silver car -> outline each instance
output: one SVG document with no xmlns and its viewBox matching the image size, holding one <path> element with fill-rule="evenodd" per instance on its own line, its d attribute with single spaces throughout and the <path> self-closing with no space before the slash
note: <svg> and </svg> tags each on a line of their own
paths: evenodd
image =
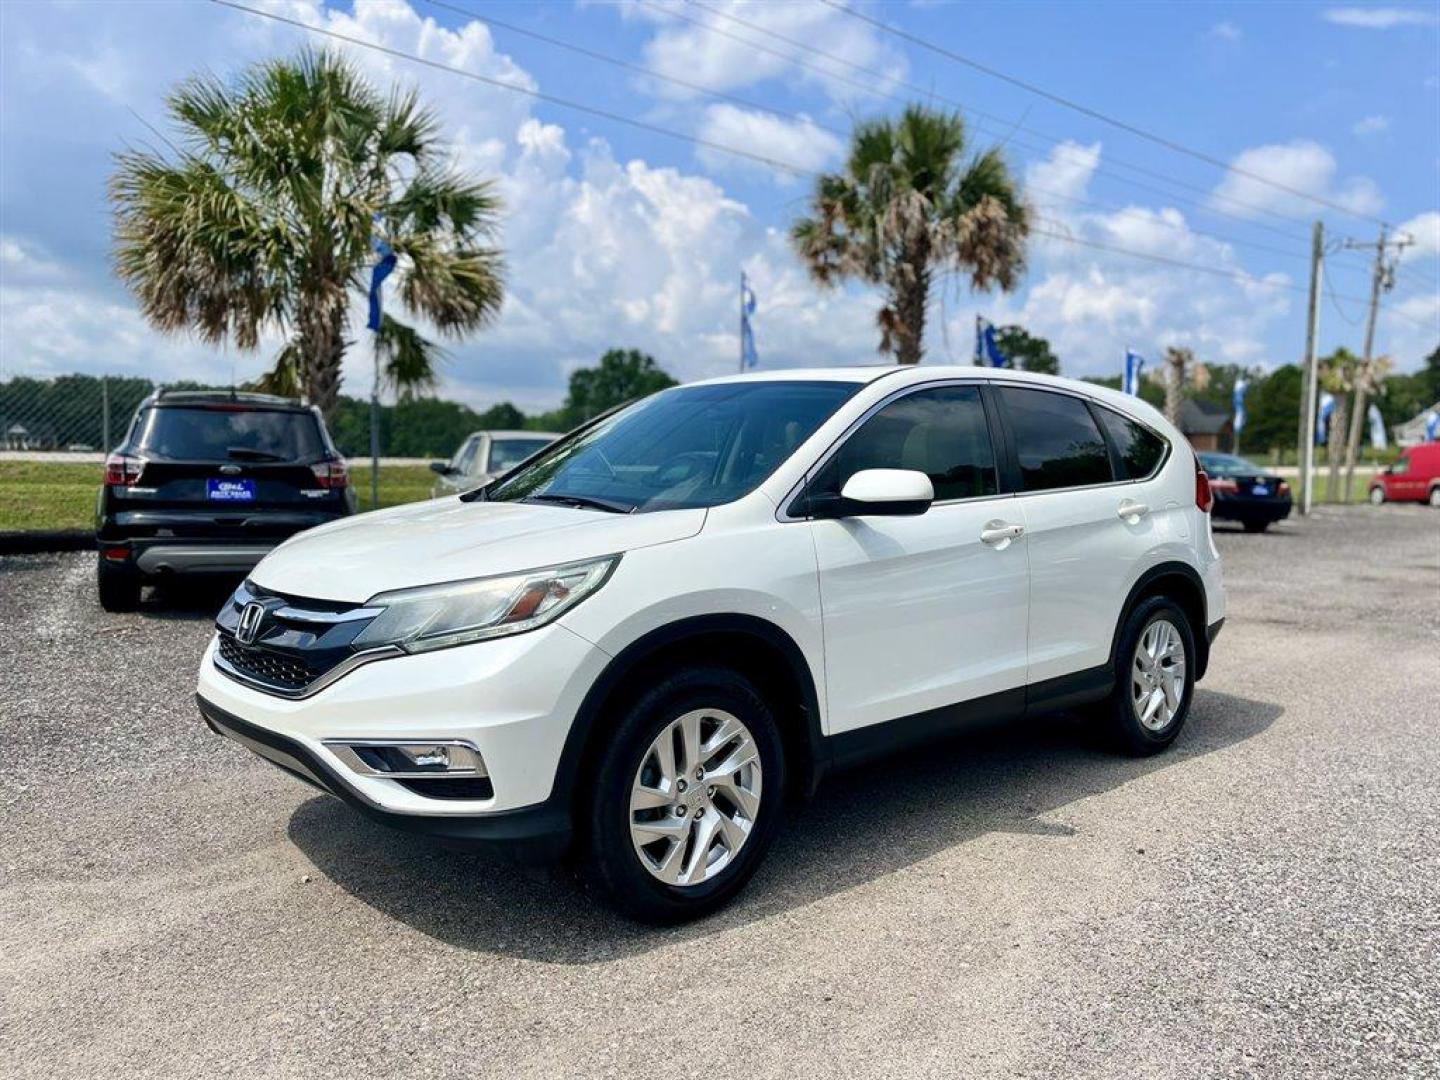
<svg viewBox="0 0 1440 1080">
<path fill-rule="evenodd" d="M 474 432 L 467 437 L 449 462 L 432 462 L 430 468 L 438 474 L 431 493 L 434 498 L 461 493 L 479 486 L 495 476 L 507 471 L 560 437 L 557 433 L 526 431 L 498 430 Z"/>
</svg>

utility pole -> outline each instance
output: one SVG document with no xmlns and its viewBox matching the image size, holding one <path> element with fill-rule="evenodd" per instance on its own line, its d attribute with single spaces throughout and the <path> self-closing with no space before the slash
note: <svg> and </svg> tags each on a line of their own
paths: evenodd
<svg viewBox="0 0 1440 1080">
<path fill-rule="evenodd" d="M 1343 246 L 1347 249 L 1375 249 L 1375 259 L 1362 362 L 1355 380 L 1353 409 L 1345 456 L 1344 502 L 1348 503 L 1351 498 L 1354 470 L 1359 451 L 1362 424 L 1365 414 L 1367 393 L 1374 369 L 1373 346 L 1381 292 L 1393 287 L 1395 265 L 1404 247 L 1413 242 L 1412 238 L 1402 235 L 1391 241 L 1387 241 L 1387 228 L 1382 224 L 1377 242 L 1372 245 L 1347 239 Z M 1388 245 L 1396 249 L 1395 259 L 1387 262 L 1386 253 Z"/>
<path fill-rule="evenodd" d="M 1300 509 L 1303 516 L 1310 513 L 1313 497 L 1313 465 L 1315 438 L 1318 368 L 1319 291 L 1324 247 L 1323 222 L 1317 220 L 1313 226 L 1311 279 L 1309 292 L 1307 322 L 1305 386 L 1302 394 L 1299 457 L 1301 465 L 1302 500 Z"/>
</svg>

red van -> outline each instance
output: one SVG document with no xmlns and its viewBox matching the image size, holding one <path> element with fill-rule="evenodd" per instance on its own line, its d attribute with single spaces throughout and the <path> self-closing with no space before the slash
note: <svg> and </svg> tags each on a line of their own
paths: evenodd
<svg viewBox="0 0 1440 1080">
<path fill-rule="evenodd" d="M 1387 501 L 1424 501 L 1433 507 L 1440 508 L 1440 442 L 1431 442 L 1408 448 L 1395 463 L 1375 476 L 1368 491 L 1371 503 L 1378 505 Z"/>
</svg>

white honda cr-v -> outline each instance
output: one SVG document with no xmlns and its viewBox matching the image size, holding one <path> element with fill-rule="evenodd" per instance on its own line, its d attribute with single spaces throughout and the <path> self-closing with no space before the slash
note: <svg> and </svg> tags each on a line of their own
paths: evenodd
<svg viewBox="0 0 1440 1080">
<path fill-rule="evenodd" d="M 1123 751 L 1151 754 L 1177 738 L 1225 611 L 1218 555 L 1211 540 L 1209 483 L 1182 435 L 1140 400 L 1085 383 L 990 369 L 924 367 L 794 371 L 727 378 L 670 389 L 590 423 L 473 493 L 340 520 L 296 536 L 267 555 L 224 608 L 199 673 L 199 706 L 211 727 L 383 823 L 457 845 L 505 842 L 531 856 L 573 853 L 605 896 L 627 913 L 650 920 L 682 919 L 715 909 L 744 885 L 774 839 L 786 800 L 808 796 L 825 773 L 976 723 L 1080 705 Z"/>
</svg>

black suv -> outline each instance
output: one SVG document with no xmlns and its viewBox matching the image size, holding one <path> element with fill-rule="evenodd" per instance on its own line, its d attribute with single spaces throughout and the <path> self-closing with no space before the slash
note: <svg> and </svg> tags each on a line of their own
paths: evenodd
<svg viewBox="0 0 1440 1080">
<path fill-rule="evenodd" d="M 226 391 L 161 391 L 140 403 L 123 443 L 107 457 L 105 480 L 97 504 L 98 589 L 101 606 L 112 611 L 134 609 L 146 580 L 185 574 L 244 573 L 279 542 L 299 531 L 355 512 L 355 503 L 344 461 L 333 446 L 318 410 L 281 397 Z"/>
</svg>

